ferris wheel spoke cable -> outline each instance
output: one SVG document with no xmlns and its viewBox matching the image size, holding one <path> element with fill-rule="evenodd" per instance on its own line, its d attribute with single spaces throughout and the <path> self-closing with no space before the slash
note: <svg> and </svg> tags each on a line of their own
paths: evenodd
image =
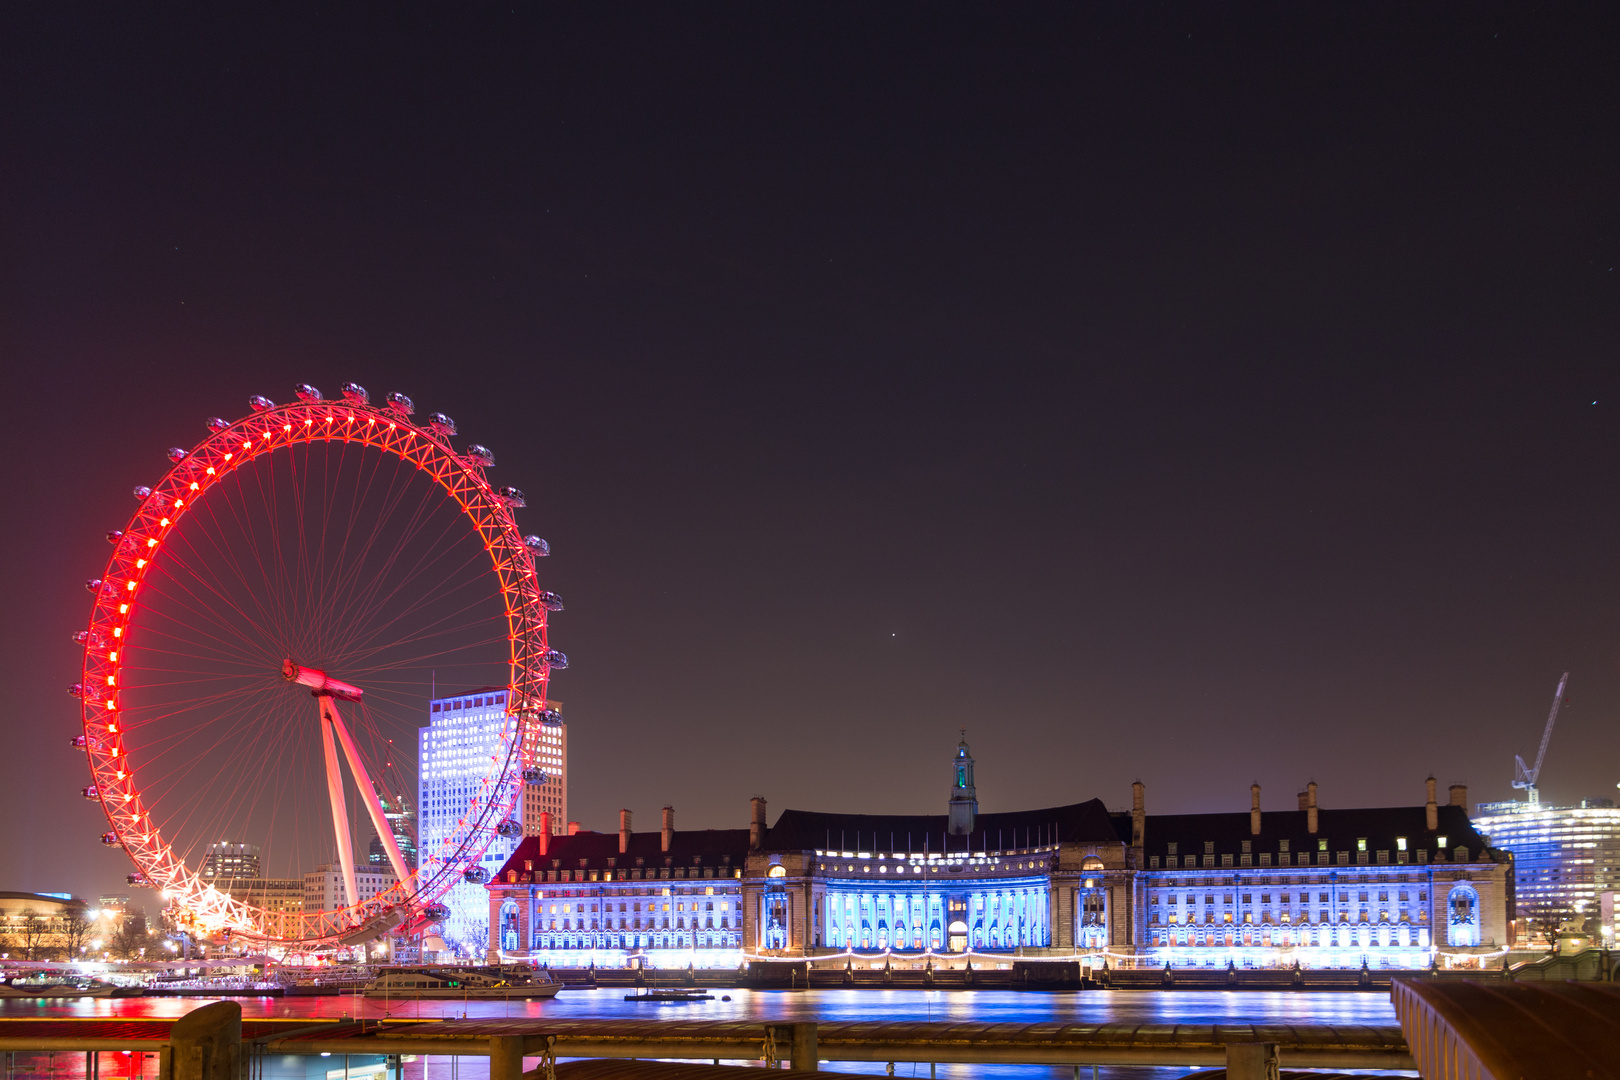
<svg viewBox="0 0 1620 1080">
<path fill-rule="evenodd" d="M 433 620 L 419 623 L 416 630 L 395 638 L 385 636 L 410 618 L 413 612 L 405 611 L 368 631 L 364 637 L 347 643 L 341 654 L 353 665 L 364 666 L 368 660 L 386 653 L 386 649 L 442 641 L 447 647 L 439 655 L 453 656 L 457 653 L 475 649 L 486 649 L 492 644 L 506 640 L 504 635 L 470 640 L 465 638 L 466 631 L 489 623 L 488 610 L 491 598 L 484 598 L 468 603 L 459 610 L 442 612 Z M 424 656 L 412 655 L 398 659 L 389 658 L 389 663 L 366 669 L 373 672 L 420 662 Z M 456 623 L 449 620 L 472 614 L 479 608 L 485 609 L 485 618 Z"/>
<path fill-rule="evenodd" d="M 411 521 L 402 526 L 393 520 L 413 482 L 419 480 L 401 466 L 391 470 L 379 499 L 380 505 L 370 516 L 370 529 L 354 558 L 335 564 L 336 577 L 323 582 L 323 593 L 346 606 L 363 601 L 355 590 L 381 582 L 383 574 L 366 572 L 384 546 L 380 542 L 383 537 L 391 537 L 394 554 L 415 538 L 420 526 Z M 354 500 L 357 505 L 369 503 L 382 460 L 382 455 L 374 455 L 379 459 L 368 477 L 363 492 L 357 492 Z M 427 513 L 424 503 L 417 502 L 414 517 Z M 346 554 L 350 537 L 346 533 L 344 548 Z"/>
<path fill-rule="evenodd" d="M 176 569 L 185 573 L 153 577 L 148 584 L 152 592 L 163 604 L 145 604 L 147 618 L 162 620 L 191 630 L 187 637 L 198 638 L 197 629 L 203 623 L 223 632 L 225 636 L 238 642 L 245 651 L 254 652 L 262 651 L 264 641 L 282 636 L 279 628 L 274 626 L 263 610 L 257 619 L 242 607 L 239 599 L 203 579 L 188 566 L 182 557 L 177 558 Z M 218 605 L 209 605 L 203 592 L 212 592 Z M 187 617 L 183 619 L 165 609 L 170 605 Z M 227 612 L 235 618 L 225 617 Z"/>
<path fill-rule="evenodd" d="M 450 551 L 442 545 L 430 563 L 423 565 L 420 555 L 416 565 L 400 573 L 395 572 L 402 545 L 395 545 L 380 569 L 366 585 L 362 594 L 354 598 L 353 603 L 372 610 L 385 609 L 386 605 L 397 600 L 407 587 L 423 579 L 427 571 L 442 559 L 449 558 Z M 418 595 L 408 612 L 428 605 L 432 599 L 451 591 L 456 577 L 445 573 L 442 577 L 427 580 L 438 582 L 429 587 L 429 593 Z M 481 552 L 469 551 L 454 570 L 464 573 L 474 565 L 476 560 L 486 556 Z M 445 523 L 437 540 L 441 540 L 448 535 L 452 523 Z M 395 625 L 407 613 L 401 612 L 388 621 L 387 626 Z M 372 632 L 381 634 L 383 627 L 375 627 Z M 381 593 L 385 585 L 390 585 L 386 595 Z"/>
</svg>

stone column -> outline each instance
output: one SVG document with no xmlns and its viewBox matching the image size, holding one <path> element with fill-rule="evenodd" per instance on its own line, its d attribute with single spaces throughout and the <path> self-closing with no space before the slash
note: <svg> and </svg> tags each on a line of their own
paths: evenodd
<svg viewBox="0 0 1620 1080">
<path fill-rule="evenodd" d="M 173 1024 L 170 1031 L 171 1080 L 237 1080 L 241 1062 L 241 1005 L 235 1002 L 219 1001 L 192 1010 Z"/>
<path fill-rule="evenodd" d="M 1226 1044 L 1227 1080 L 1279 1080 L 1279 1069 L 1277 1043 Z"/>
<path fill-rule="evenodd" d="M 490 1059 L 489 1072 L 490 1080 L 522 1080 L 523 1070 L 523 1036 L 494 1036 L 489 1039 Z"/>
</svg>

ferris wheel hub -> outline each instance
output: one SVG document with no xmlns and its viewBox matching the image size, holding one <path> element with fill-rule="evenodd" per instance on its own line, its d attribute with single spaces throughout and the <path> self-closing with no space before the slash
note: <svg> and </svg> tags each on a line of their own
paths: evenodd
<svg viewBox="0 0 1620 1080">
<path fill-rule="evenodd" d="M 315 695 L 332 697 L 340 700 L 359 701 L 363 695 L 363 690 L 350 684 L 329 676 L 323 671 L 297 665 L 293 659 L 287 658 L 282 669 L 282 676 L 289 682 L 310 687 Z"/>
</svg>

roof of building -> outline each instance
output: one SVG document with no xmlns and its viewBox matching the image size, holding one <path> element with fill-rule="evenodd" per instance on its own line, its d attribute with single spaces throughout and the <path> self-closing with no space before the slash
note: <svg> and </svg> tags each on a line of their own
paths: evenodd
<svg viewBox="0 0 1620 1080">
<path fill-rule="evenodd" d="M 85 901 L 75 897 L 67 898 L 52 895 L 10 891 L 0 891 L 0 910 L 11 912 L 20 912 L 27 909 L 33 909 L 42 914 L 52 911 L 68 909 L 83 909 L 88 907 Z"/>
<path fill-rule="evenodd" d="M 1045 845 L 1056 842 L 1119 842 L 1121 836 L 1103 802 L 1096 800 L 1043 809 L 977 815 L 969 841 L 947 837 L 947 815 L 878 815 L 825 813 L 786 809 L 767 833 L 764 848 L 777 851 L 834 849 L 847 850 L 929 851 L 960 850 L 967 846 L 978 850 L 1003 850 Z"/>
<path fill-rule="evenodd" d="M 546 855 L 539 854 L 539 836 L 524 837 L 501 869 L 502 875 L 509 869 L 524 872 L 526 862 L 532 862 L 535 870 L 564 869 L 605 869 L 611 865 L 621 868 L 639 866 L 728 866 L 740 869 L 749 850 L 749 829 L 674 831 L 669 851 L 661 850 L 661 832 L 631 833 L 627 851 L 620 853 L 618 833 L 588 832 L 550 836 Z"/>
<path fill-rule="evenodd" d="M 1472 826 L 1462 806 L 1439 805 L 1437 830 L 1427 830 L 1424 805 L 1408 807 L 1345 809 L 1318 809 L 1318 832 L 1309 833 L 1307 811 L 1262 811 L 1260 834 L 1252 834 L 1249 812 L 1146 816 L 1143 847 L 1148 857 L 1166 855 L 1169 843 L 1177 843 L 1179 855 L 1201 854 L 1205 843 L 1214 843 L 1213 853 L 1228 854 L 1239 852 L 1242 841 L 1251 841 L 1255 851 L 1277 851 L 1282 840 L 1288 840 L 1292 851 L 1317 850 L 1323 840 L 1331 852 L 1357 850 L 1359 840 L 1365 839 L 1367 850 L 1397 850 L 1397 838 L 1405 838 L 1410 849 L 1433 849 L 1439 837 L 1445 837 L 1448 849 L 1463 846 L 1475 854 L 1486 846 L 1483 838 Z"/>
</svg>

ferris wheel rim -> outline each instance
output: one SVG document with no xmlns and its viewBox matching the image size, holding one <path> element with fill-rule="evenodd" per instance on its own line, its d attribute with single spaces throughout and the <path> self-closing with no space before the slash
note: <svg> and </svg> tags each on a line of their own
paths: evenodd
<svg viewBox="0 0 1620 1080">
<path fill-rule="evenodd" d="M 523 774 L 533 753 L 529 738 L 545 709 L 553 656 L 547 634 L 547 594 L 539 590 L 533 554 L 511 511 L 524 504 L 516 489 L 492 487 L 484 473 L 493 457 L 480 446 L 459 454 L 448 442 L 455 425 L 436 413 L 425 426 L 409 420 L 409 401 L 396 394 L 385 407 L 351 397 L 342 403 L 304 396 L 300 402 L 278 406 L 256 396 L 250 403 L 255 411 L 233 423 L 210 421 L 210 434 L 190 450 L 170 450 L 171 466 L 155 485 L 135 489 L 141 503 L 124 529 L 110 535 L 115 547 L 102 578 L 93 581 L 95 597 L 85 638 L 79 692 L 84 745 L 96 795 L 112 830 L 102 839 L 123 848 L 147 884 L 165 891 L 207 926 L 225 928 L 245 939 L 308 949 L 338 943 L 366 929 L 422 920 L 458 879 L 462 868 L 481 858 L 521 799 Z M 504 760 L 481 783 L 488 795 L 434 854 L 419 850 L 416 870 L 374 898 L 319 913 L 281 913 L 220 893 L 175 853 L 144 803 L 119 722 L 119 668 L 146 577 L 167 551 L 164 542 L 176 525 L 228 476 L 252 462 L 292 447 L 338 442 L 367 446 L 415 467 L 457 505 L 486 549 L 504 610 L 509 646 Z"/>
</svg>

